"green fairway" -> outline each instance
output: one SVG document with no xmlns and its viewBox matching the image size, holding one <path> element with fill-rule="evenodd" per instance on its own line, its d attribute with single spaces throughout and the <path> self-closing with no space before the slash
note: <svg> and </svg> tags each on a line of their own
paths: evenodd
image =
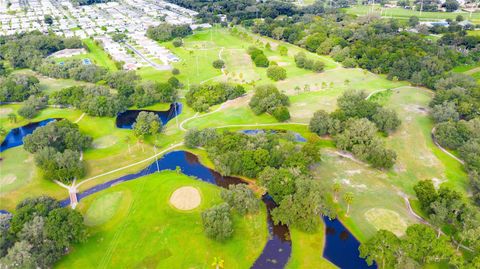
<svg viewBox="0 0 480 269">
<path fill-rule="evenodd" d="M 470 13 L 461 11 L 459 12 L 423 12 L 406 9 L 398 7 L 399 8 L 384 8 L 379 5 L 374 5 L 372 8 L 372 5 L 364 6 L 366 5 L 356 5 L 349 8 L 345 8 L 345 11 L 349 14 L 353 14 L 363 16 L 369 14 L 377 14 L 383 17 L 388 18 L 395 18 L 405 20 L 412 16 L 416 16 L 425 21 L 432 20 L 436 20 L 455 19 L 458 15 L 462 15 L 465 19 L 469 20 L 473 23 L 480 23 L 480 13 L 473 13 L 470 17 Z"/>
<path fill-rule="evenodd" d="M 107 68 L 111 70 L 117 70 L 115 63 L 105 51 L 98 45 L 97 45 L 93 39 L 86 39 L 82 40 L 82 41 L 85 46 L 86 46 L 88 53 L 83 55 L 73 56 L 81 59 L 88 58 L 94 62 L 96 64 Z"/>
<path fill-rule="evenodd" d="M 241 217 L 234 215 L 234 237 L 222 243 L 211 240 L 204 236 L 200 212 L 205 209 L 221 202 L 219 194 L 221 188 L 172 172 L 162 172 L 120 184 L 86 198 L 80 204 L 79 210 L 87 215 L 87 224 L 92 225 L 89 231 L 91 235 L 87 242 L 75 246 L 72 251 L 57 264 L 57 268 L 169 268 L 173 265 L 179 268 L 209 268 L 214 258 L 219 257 L 225 261 L 225 268 L 247 268 L 251 266 L 264 247 L 267 238 L 266 211 L 264 205 L 257 215 Z M 175 209 L 169 204 L 170 195 L 180 186 L 192 186 L 200 189 L 202 200 L 200 207 L 186 213 Z M 101 215 L 107 213 L 108 219 Z"/>
</svg>

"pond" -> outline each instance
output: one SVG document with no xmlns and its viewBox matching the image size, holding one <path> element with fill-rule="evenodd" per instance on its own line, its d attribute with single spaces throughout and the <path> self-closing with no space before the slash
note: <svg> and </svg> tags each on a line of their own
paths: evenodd
<svg viewBox="0 0 480 269">
<path fill-rule="evenodd" d="M 23 138 L 28 135 L 32 133 L 35 129 L 39 127 L 44 126 L 48 123 L 59 119 L 51 118 L 38 122 L 36 122 L 30 123 L 21 127 L 15 128 L 11 130 L 10 131 L 7 135 L 4 141 L 1 143 L 0 148 L 0 152 L 2 152 L 10 148 L 22 145 L 23 143 Z"/>
<path fill-rule="evenodd" d="M 169 121 L 179 115 L 182 111 L 182 103 L 171 103 L 169 110 L 165 111 L 143 110 L 128 110 L 124 112 L 118 114 L 116 120 L 116 126 L 119 128 L 128 129 L 132 129 L 133 124 L 136 120 L 139 113 L 143 111 L 148 112 L 152 112 L 158 115 L 163 125 L 164 125 Z"/>
<path fill-rule="evenodd" d="M 359 249 L 360 243 L 338 219 L 331 220 L 327 217 L 322 217 L 326 225 L 326 241 L 324 249 L 323 256 L 325 258 L 337 266 L 341 268 L 369 269 L 378 268 L 375 264 L 369 267 L 365 260 L 359 257 Z"/>
<path fill-rule="evenodd" d="M 275 133 L 279 133 L 292 134 L 296 142 L 307 142 L 307 139 L 306 139 L 300 134 L 296 132 L 283 130 L 278 130 L 272 129 L 274 130 L 266 129 L 268 130 L 260 129 L 249 129 L 245 130 L 240 130 L 239 132 L 249 135 L 254 135 L 269 132 Z"/>
</svg>

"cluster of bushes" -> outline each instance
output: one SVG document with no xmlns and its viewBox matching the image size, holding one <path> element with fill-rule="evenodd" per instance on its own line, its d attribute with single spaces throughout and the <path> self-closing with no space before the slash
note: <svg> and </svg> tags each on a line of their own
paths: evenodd
<svg viewBox="0 0 480 269">
<path fill-rule="evenodd" d="M 202 219 L 205 233 L 209 237 L 218 241 L 223 241 L 231 237 L 234 230 L 234 226 L 231 214 L 232 209 L 240 215 L 254 214 L 258 213 L 259 207 L 259 200 L 252 191 L 244 184 L 239 184 L 237 185 L 229 185 L 228 189 L 223 189 L 221 192 L 221 197 L 225 202 L 222 204 L 214 206 L 202 212 Z"/>
<path fill-rule="evenodd" d="M 283 68 L 277 65 L 273 65 L 273 63 L 267 70 L 267 76 L 271 79 L 275 81 L 284 80 L 287 76 L 286 70 Z"/>
<path fill-rule="evenodd" d="M 152 39 L 158 41 L 163 42 L 172 40 L 176 38 L 182 38 L 192 34 L 192 30 L 188 24 L 180 25 L 174 25 L 166 23 L 163 23 L 157 26 L 150 26 L 147 30 L 147 36 Z"/>
<path fill-rule="evenodd" d="M 0 77 L 0 102 L 21 102 L 29 98 L 29 96 L 34 95 L 40 94 L 41 92 L 39 85 L 39 80 L 35 76 L 19 74 L 11 74 L 6 77 Z"/>
<path fill-rule="evenodd" d="M 69 183 L 76 178 L 80 178 L 84 175 L 85 171 L 82 161 L 80 161 L 80 151 L 91 146 L 92 138 L 80 133 L 78 125 L 66 120 L 49 122 L 47 125 L 36 129 L 32 134 L 28 135 L 23 139 L 24 145 L 24 149 L 29 152 L 34 154 L 35 163 L 42 169 L 44 177 L 53 180 L 57 180 L 65 183 Z"/>
<path fill-rule="evenodd" d="M 255 92 L 249 103 L 249 105 L 253 112 L 258 115 L 266 112 L 270 114 L 280 121 L 285 121 L 289 119 L 290 115 L 287 106 L 289 106 L 289 101 L 288 96 L 282 93 L 273 85 L 262 85 L 256 87 Z"/>
<path fill-rule="evenodd" d="M 335 211 L 331 202 L 327 197 L 327 192 L 321 187 L 319 182 L 312 179 L 309 173 L 310 166 L 320 161 L 320 147 L 316 141 L 309 141 L 302 145 L 298 145 L 292 140 L 288 140 L 280 134 L 272 133 L 261 133 L 254 135 L 226 132 L 220 133 L 211 128 L 202 130 L 189 130 L 185 137 L 185 144 L 189 147 L 206 147 L 209 157 L 215 165 L 216 170 L 225 175 L 241 175 L 253 178 L 258 178 L 260 185 L 266 188 L 274 200 L 279 206 L 271 212 L 275 223 L 281 223 L 298 228 L 305 231 L 315 231 L 321 219 L 319 215 L 335 216 Z M 222 194 L 223 198 L 238 211 L 249 212 L 249 208 L 253 208 L 254 202 L 244 198 L 247 194 L 242 191 L 242 197 L 237 194 Z M 247 195 L 253 197 L 253 194 Z"/>
<path fill-rule="evenodd" d="M 316 112 L 310 122 L 309 129 L 313 132 L 319 135 L 324 135 L 329 134 L 333 136 L 336 142 L 337 147 L 343 150 L 351 151 L 356 157 L 369 163 L 374 167 L 383 168 L 389 168 L 393 166 L 397 155 L 392 150 L 386 149 L 383 142 L 378 138 L 376 133 L 379 130 L 387 134 L 397 128 L 401 123 L 395 111 L 381 107 L 380 105 L 372 101 L 366 100 L 366 93 L 359 91 L 345 92 L 337 101 L 338 109 L 330 114 L 322 110 Z"/>
<path fill-rule="evenodd" d="M 323 62 L 318 60 L 308 59 L 305 53 L 303 52 L 298 52 L 294 57 L 295 62 L 297 67 L 318 72 L 324 71 L 325 65 Z"/>
<path fill-rule="evenodd" d="M 0 215 L 0 264 L 5 268 L 51 268 L 62 256 L 67 254 L 72 244 L 82 242 L 86 240 L 87 234 L 82 215 L 78 212 L 69 208 L 61 208 L 58 202 L 49 197 L 42 196 L 35 198 L 29 198 L 19 203 L 16 208 L 15 215 L 5 214 Z"/>
<path fill-rule="evenodd" d="M 185 97 L 188 105 L 194 109 L 195 111 L 199 111 L 203 112 L 208 110 L 211 106 L 225 102 L 225 101 L 234 99 L 241 96 L 245 93 L 245 89 L 240 85 L 228 83 L 209 83 L 207 84 L 193 85 L 186 95 Z"/>
<path fill-rule="evenodd" d="M 435 85 L 436 90 L 435 95 L 430 104 L 432 108 L 431 115 L 436 122 L 435 131 L 435 138 L 441 146 L 453 150 L 457 150 L 461 158 L 464 160 L 466 169 L 469 173 L 470 183 L 474 200 L 480 205 L 480 118 L 478 115 L 480 112 L 480 96 L 477 94 L 480 88 L 473 78 L 460 74 L 449 74 L 438 81 Z"/>
<path fill-rule="evenodd" d="M 31 95 L 24 103 L 22 107 L 18 110 L 18 114 L 23 117 L 29 119 L 31 119 L 35 117 L 38 113 L 38 111 L 43 109 L 47 107 L 48 103 L 48 97 L 46 96 L 41 97 L 39 96 Z"/>
<path fill-rule="evenodd" d="M 262 50 L 252 46 L 248 48 L 248 51 L 247 51 L 255 65 L 255 66 L 260 67 L 268 67 L 270 63 L 268 59 Z"/>
</svg>

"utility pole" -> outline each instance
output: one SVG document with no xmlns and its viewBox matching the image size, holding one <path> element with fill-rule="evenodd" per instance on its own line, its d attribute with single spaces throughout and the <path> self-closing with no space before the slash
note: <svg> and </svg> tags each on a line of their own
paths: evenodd
<svg viewBox="0 0 480 269">
<path fill-rule="evenodd" d="M 157 172 L 160 172 L 159 167 L 157 154 L 156 149 L 156 144 L 157 140 L 155 140 L 154 149 L 156 164 L 157 168 Z"/>
</svg>

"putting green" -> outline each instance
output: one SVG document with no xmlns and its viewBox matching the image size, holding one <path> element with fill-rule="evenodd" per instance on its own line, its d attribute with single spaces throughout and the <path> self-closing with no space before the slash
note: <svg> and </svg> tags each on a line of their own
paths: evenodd
<svg viewBox="0 0 480 269">
<path fill-rule="evenodd" d="M 365 216 L 368 221 L 378 230 L 382 229 L 390 231 L 400 237 L 404 235 L 407 228 L 407 224 L 401 216 L 397 212 L 390 210 L 382 208 L 373 208 L 365 212 Z"/>
<path fill-rule="evenodd" d="M 100 196 L 94 200 L 84 216 L 84 221 L 86 225 L 91 226 L 97 226 L 102 224 L 106 222 L 112 218 L 118 210 L 122 201 L 123 197 L 123 192 L 119 191 L 119 192 L 108 193 Z"/>
<path fill-rule="evenodd" d="M 201 215 L 202 211 L 222 202 L 219 187 L 208 183 L 202 182 L 172 171 L 165 171 L 122 183 L 82 199 L 78 207 L 81 212 L 87 214 L 89 223 L 99 223 L 89 229 L 90 236 L 86 242 L 75 245 L 69 254 L 56 265 L 57 268 L 173 268 L 209 268 L 214 258 L 219 257 L 225 261 L 225 268 L 249 268 L 260 254 L 267 241 L 266 209 L 263 203 L 259 214 L 248 216 L 233 215 L 234 233 L 232 238 L 224 242 L 218 242 L 210 239 L 204 234 Z M 168 203 L 172 192 L 183 186 L 191 186 L 201 191 L 203 200 L 199 207 L 186 212 L 175 209 Z M 101 215 L 109 205 L 117 209 L 110 210 L 116 212 L 108 219 Z M 130 197 L 125 199 L 127 193 Z"/>
</svg>

